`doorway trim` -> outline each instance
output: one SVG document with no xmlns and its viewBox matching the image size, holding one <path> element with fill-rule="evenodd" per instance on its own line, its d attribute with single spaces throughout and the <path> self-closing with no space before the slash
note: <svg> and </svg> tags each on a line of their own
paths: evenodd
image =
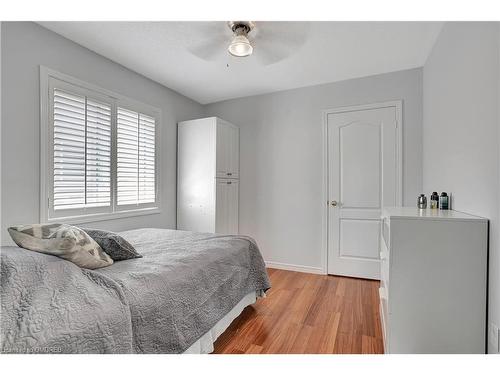
<svg viewBox="0 0 500 375">
<path fill-rule="evenodd" d="M 396 162 L 397 166 L 396 175 L 396 185 L 397 202 L 401 207 L 403 203 L 403 112 L 403 100 L 394 100 L 392 101 L 380 102 L 358 105 L 338 107 L 322 110 L 323 134 L 323 171 L 322 175 L 323 181 L 322 205 L 323 203 L 322 216 L 322 246 L 321 267 L 323 274 L 328 274 L 328 217 L 329 201 L 328 192 L 328 131 L 327 122 L 329 114 L 358 111 L 373 109 L 378 109 L 392 107 L 396 108 Z"/>
</svg>

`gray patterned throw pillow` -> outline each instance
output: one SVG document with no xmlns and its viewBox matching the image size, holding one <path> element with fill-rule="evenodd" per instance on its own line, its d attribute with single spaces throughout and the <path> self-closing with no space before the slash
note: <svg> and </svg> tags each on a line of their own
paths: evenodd
<svg viewBox="0 0 500 375">
<path fill-rule="evenodd" d="M 105 267 L 113 264 L 113 261 L 89 235 L 84 231 L 76 227 L 65 224 L 32 224 L 12 227 L 8 228 L 9 234 L 18 246 L 26 249 L 38 252 L 57 256 L 74 263 L 82 268 L 95 269 Z"/>
<path fill-rule="evenodd" d="M 90 229 L 84 228 L 83 230 L 100 245 L 103 250 L 115 261 L 125 260 L 130 259 L 143 257 L 138 253 L 132 245 L 122 237 L 116 233 L 108 231 L 96 229 Z"/>
</svg>

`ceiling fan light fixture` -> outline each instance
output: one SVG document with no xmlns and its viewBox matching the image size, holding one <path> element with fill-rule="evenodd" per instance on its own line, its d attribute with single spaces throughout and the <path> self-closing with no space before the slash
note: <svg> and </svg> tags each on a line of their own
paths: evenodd
<svg viewBox="0 0 500 375">
<path fill-rule="evenodd" d="M 228 48 L 228 52 L 232 55 L 238 57 L 245 57 L 251 55 L 253 51 L 253 48 L 248 39 L 244 34 L 236 34 L 233 38 Z"/>
</svg>

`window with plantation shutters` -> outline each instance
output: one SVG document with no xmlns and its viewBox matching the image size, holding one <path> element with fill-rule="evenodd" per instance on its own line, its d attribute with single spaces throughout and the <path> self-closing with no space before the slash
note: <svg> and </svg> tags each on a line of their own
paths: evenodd
<svg viewBox="0 0 500 375">
<path fill-rule="evenodd" d="M 158 109 L 86 83 L 42 66 L 40 71 L 41 125 L 40 221 L 79 223 L 160 212 L 158 192 L 159 171 L 156 154 L 160 113 Z"/>
<path fill-rule="evenodd" d="M 155 119 L 145 114 L 118 107 L 117 112 L 117 205 L 136 205 L 156 202 L 155 201 Z"/>
<path fill-rule="evenodd" d="M 53 209 L 58 210 L 110 206 L 111 202 L 111 108 L 108 104 L 66 91 L 54 88 L 53 102 Z"/>
</svg>

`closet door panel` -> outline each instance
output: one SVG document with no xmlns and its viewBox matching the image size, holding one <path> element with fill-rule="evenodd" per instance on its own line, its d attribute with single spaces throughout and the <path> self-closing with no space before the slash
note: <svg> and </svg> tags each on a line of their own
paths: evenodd
<svg viewBox="0 0 500 375">
<path fill-rule="evenodd" d="M 238 207 L 239 185 L 238 181 L 227 179 L 217 179 L 216 188 L 216 232 L 223 234 L 238 234 Z"/>
<path fill-rule="evenodd" d="M 231 126 L 229 131 L 230 137 L 229 135 L 230 151 L 230 158 L 229 162 L 230 168 L 229 172 L 231 173 L 231 178 L 239 178 L 239 128 Z"/>
<path fill-rule="evenodd" d="M 231 136 L 229 127 L 226 125 L 218 121 L 216 129 L 217 133 L 216 138 L 216 177 L 227 178 L 231 176 L 230 170 L 231 150 L 230 140 Z"/>
<path fill-rule="evenodd" d="M 216 177 L 221 178 L 239 178 L 239 129 L 235 126 L 229 123 L 219 120 L 217 122 L 217 132 L 216 141 L 217 145 L 216 166 Z"/>
<path fill-rule="evenodd" d="M 227 197 L 227 185 L 225 180 L 217 179 L 216 184 L 216 218 L 215 232 L 220 233 L 225 233 L 227 230 L 227 224 L 228 220 L 227 213 L 227 204 L 228 206 Z"/>
<path fill-rule="evenodd" d="M 239 200 L 239 182 L 236 180 L 232 180 L 230 185 L 227 185 L 228 190 L 227 205 L 228 229 L 228 233 L 233 234 L 238 234 L 239 230 L 239 206 L 238 208 Z"/>
</svg>

